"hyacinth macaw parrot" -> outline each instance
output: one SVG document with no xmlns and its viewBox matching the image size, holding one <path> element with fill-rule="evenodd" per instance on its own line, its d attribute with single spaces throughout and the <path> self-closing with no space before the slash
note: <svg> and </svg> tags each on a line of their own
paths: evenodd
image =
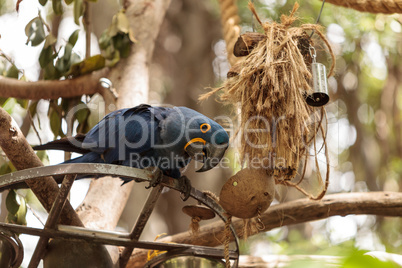
<svg viewBox="0 0 402 268">
<path fill-rule="evenodd" d="M 123 165 L 142 169 L 156 166 L 165 175 L 178 179 L 184 179 L 183 183 L 187 185 L 187 191 L 191 190 L 188 179 L 181 175 L 180 169 L 186 166 L 193 159 L 204 164 L 198 171 L 206 171 L 211 169 L 219 163 L 229 145 L 229 137 L 227 133 L 219 124 L 207 117 L 191 109 L 184 107 L 154 107 L 144 104 L 131 108 L 117 110 L 107 115 L 85 135 L 81 134 L 72 139 L 65 138 L 34 147 L 35 150 L 42 150 L 55 149 L 80 153 L 84 155 L 64 163 L 103 163 Z M 159 182 L 152 182 L 153 187 Z M 185 193 L 188 198 L 189 192 Z"/>
</svg>

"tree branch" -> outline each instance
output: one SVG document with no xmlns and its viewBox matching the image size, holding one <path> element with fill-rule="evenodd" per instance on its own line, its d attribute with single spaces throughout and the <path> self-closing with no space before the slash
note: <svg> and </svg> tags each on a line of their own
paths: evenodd
<svg viewBox="0 0 402 268">
<path fill-rule="evenodd" d="M 44 165 L 36 155 L 31 146 L 30 146 L 18 127 L 16 126 L 11 117 L 4 109 L 0 108 L 0 146 L 14 166 L 19 170 L 42 166 Z M 44 177 L 46 178 L 26 180 L 26 182 L 38 198 L 41 203 L 48 212 L 49 212 L 60 188 L 52 177 Z M 66 202 L 61 217 L 61 223 L 70 225 L 83 226 L 82 223 L 69 202 Z"/>
<path fill-rule="evenodd" d="M 0 97 L 11 97 L 23 99 L 30 99 L 34 100 L 43 99 L 49 99 L 68 98 L 80 96 L 84 94 L 93 94 L 97 92 L 101 92 L 102 88 L 99 83 L 99 79 L 107 75 L 109 71 L 108 68 L 104 68 L 104 69 L 72 79 L 60 80 L 43 80 L 35 82 L 28 82 L 0 76 Z"/>
<path fill-rule="evenodd" d="M 352 214 L 366 214 L 398 217 L 402 216 L 402 193 L 392 192 L 369 192 L 367 193 L 348 193 L 328 195 L 319 201 L 315 201 L 308 199 L 301 199 L 271 206 L 266 212 L 262 214 L 262 222 L 266 225 L 264 229 L 259 231 L 257 228 L 251 228 L 249 236 L 261 232 L 265 232 L 278 227 L 323 219 L 337 215 L 344 216 Z M 201 227 L 196 237 L 192 236 L 189 231 L 166 237 L 158 242 L 172 242 L 199 245 L 215 247 L 221 245 L 224 239 L 224 222 L 215 222 Z M 127 267 L 143 267 L 146 260 L 147 250 L 138 250 L 131 257 Z M 232 221 L 238 234 L 243 232 L 243 219 L 236 219 Z"/>
</svg>

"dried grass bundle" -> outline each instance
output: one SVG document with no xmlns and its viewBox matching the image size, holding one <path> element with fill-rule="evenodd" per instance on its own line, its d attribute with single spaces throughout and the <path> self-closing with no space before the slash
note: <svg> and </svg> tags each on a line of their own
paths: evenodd
<svg viewBox="0 0 402 268">
<path fill-rule="evenodd" d="M 257 44 L 241 63 L 241 67 L 239 73 L 225 81 L 223 86 L 203 95 L 200 99 L 205 99 L 221 90 L 220 100 L 233 104 L 240 104 L 241 112 L 240 132 L 241 136 L 241 159 L 249 164 L 258 164 L 269 170 L 277 177 L 282 177 L 286 180 L 293 178 L 296 174 L 301 157 L 306 156 L 306 151 L 321 126 L 318 123 L 322 114 L 306 104 L 305 95 L 313 92 L 310 85 L 311 74 L 307 58 L 309 58 L 309 47 L 311 40 L 305 31 L 312 29 L 327 46 L 334 61 L 334 57 L 328 42 L 321 32 L 319 25 L 307 24 L 297 27 L 289 27 L 297 19 L 294 15 L 299 6 L 296 2 L 290 16 L 281 16 L 281 23 L 260 21 L 253 5 L 249 4 L 251 10 L 264 30 L 265 38 Z M 334 66 L 330 70 L 331 75 Z"/>
</svg>

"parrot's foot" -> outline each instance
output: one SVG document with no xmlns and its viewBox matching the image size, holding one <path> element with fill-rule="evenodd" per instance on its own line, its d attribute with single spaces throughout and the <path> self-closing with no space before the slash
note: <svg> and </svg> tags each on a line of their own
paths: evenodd
<svg viewBox="0 0 402 268">
<path fill-rule="evenodd" d="M 190 195 L 192 188 L 190 180 L 185 176 L 181 176 L 178 180 L 179 180 L 179 187 L 181 194 L 181 196 L 180 196 L 183 201 L 186 201 L 190 196 Z"/>
<path fill-rule="evenodd" d="M 152 171 L 153 175 L 151 181 L 149 181 L 149 185 L 144 188 L 148 189 L 156 186 L 160 183 L 161 183 L 163 177 L 163 173 L 159 168 L 155 167 L 146 168 L 151 171 Z"/>
</svg>

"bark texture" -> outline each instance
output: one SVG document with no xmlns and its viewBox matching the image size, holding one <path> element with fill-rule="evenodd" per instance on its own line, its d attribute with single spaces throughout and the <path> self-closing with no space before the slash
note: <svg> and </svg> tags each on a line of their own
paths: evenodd
<svg viewBox="0 0 402 268">
<path fill-rule="evenodd" d="M 21 170 L 30 168 L 43 166 L 43 164 L 37 156 L 11 117 L 4 109 L 0 108 L 0 145 L 2 149 L 17 170 Z M 44 177 L 46 178 L 26 180 L 26 182 L 38 198 L 41 203 L 48 212 L 49 212 L 60 188 L 52 177 Z M 61 223 L 69 225 L 84 226 L 68 201 L 66 202 L 60 219 Z"/>
<path fill-rule="evenodd" d="M 108 69 L 106 68 L 98 71 L 72 79 L 58 80 L 43 80 L 35 82 L 29 82 L 0 76 L 0 97 L 10 97 L 22 99 L 32 99 L 30 100 L 49 99 L 68 98 L 80 96 L 85 94 L 89 95 L 97 92 L 101 92 L 102 89 L 99 83 L 99 79 L 107 75 Z"/>
</svg>

